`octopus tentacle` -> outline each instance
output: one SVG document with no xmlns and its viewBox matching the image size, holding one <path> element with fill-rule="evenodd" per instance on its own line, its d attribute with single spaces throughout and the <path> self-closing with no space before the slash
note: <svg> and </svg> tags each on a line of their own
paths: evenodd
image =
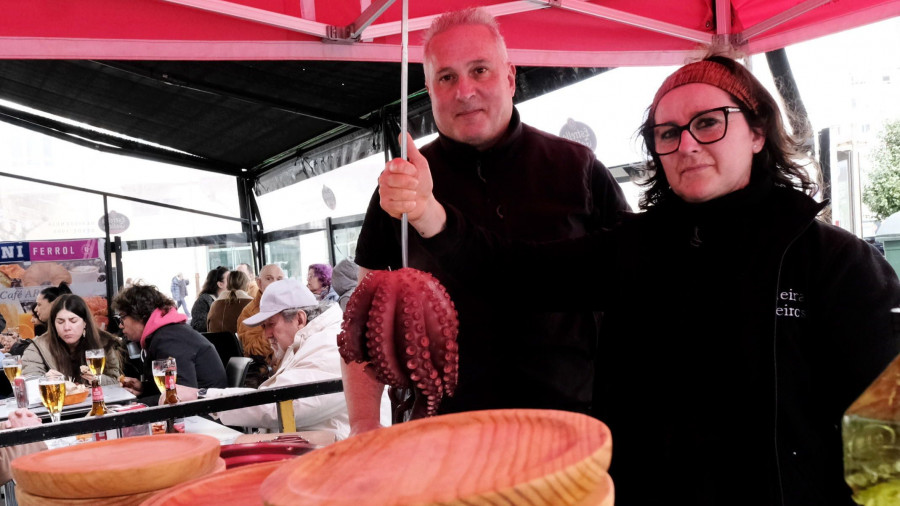
<svg viewBox="0 0 900 506">
<path fill-rule="evenodd" d="M 372 287 L 375 283 L 374 279 L 376 272 L 369 273 L 360 281 L 347 305 L 342 326 L 342 331 L 338 336 L 337 340 L 340 353 L 345 362 L 366 362 L 372 359 L 364 344 L 364 335 L 374 291 Z"/>
<path fill-rule="evenodd" d="M 402 301 L 402 310 L 396 311 L 396 323 L 398 342 L 403 344 L 402 354 L 405 359 L 404 366 L 416 388 L 425 398 L 426 414 L 431 415 L 435 414 L 440 399 L 443 393 L 443 385 L 437 369 L 433 363 L 430 350 L 430 338 L 426 332 L 425 317 L 426 309 L 420 297 L 421 291 L 421 284 L 414 278 L 407 275 L 401 278 L 398 300 Z"/>
<path fill-rule="evenodd" d="M 394 316 L 397 306 L 396 289 L 397 277 L 388 277 L 383 279 L 376 289 L 369 314 L 369 319 L 367 323 L 368 330 L 366 333 L 368 350 L 372 360 L 377 379 L 383 383 L 403 387 L 408 386 L 409 380 L 399 363 L 395 347 L 394 332 Z"/>
<path fill-rule="evenodd" d="M 454 305 L 447 294 L 446 289 L 432 276 L 428 275 L 427 279 L 423 280 L 429 308 L 425 313 L 425 324 L 427 333 L 431 339 L 430 349 L 433 363 L 441 375 L 445 392 L 449 395 L 453 395 L 458 379 L 458 346 L 456 341 L 458 333 L 458 322 Z"/>
</svg>

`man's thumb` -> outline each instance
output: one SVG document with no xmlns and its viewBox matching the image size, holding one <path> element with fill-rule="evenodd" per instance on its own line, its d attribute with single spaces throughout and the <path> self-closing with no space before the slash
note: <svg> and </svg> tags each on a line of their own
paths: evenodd
<svg viewBox="0 0 900 506">
<path fill-rule="evenodd" d="M 419 151 L 414 142 L 410 134 L 407 132 L 407 160 L 417 167 L 422 167 L 421 162 L 427 162 L 422 154 Z"/>
</svg>

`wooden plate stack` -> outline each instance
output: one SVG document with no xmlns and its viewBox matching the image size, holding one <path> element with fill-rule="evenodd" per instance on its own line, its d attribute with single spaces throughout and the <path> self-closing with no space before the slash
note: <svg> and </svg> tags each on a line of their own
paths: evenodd
<svg viewBox="0 0 900 506">
<path fill-rule="evenodd" d="M 360 505 L 367 504 L 390 505 L 462 504 L 554 505 L 612 506 L 613 486 L 607 471 L 611 457 L 611 435 L 605 424 L 587 416 L 574 413 L 545 410 L 492 410 L 440 416 L 402 424 L 357 436 L 288 461 L 267 477 L 259 489 L 263 503 L 270 505 Z"/>
<path fill-rule="evenodd" d="M 111 440 L 85 444 L 36 453 L 18 458 L 11 463 L 11 472 L 17 484 L 16 490 L 20 506 L 83 505 L 95 506 L 137 504 L 159 491 L 181 483 L 223 469 L 223 463 L 219 457 L 220 444 L 216 438 L 198 434 L 168 434 Z"/>
<path fill-rule="evenodd" d="M 219 473 L 195 479 L 154 495 L 141 504 L 141 506 L 193 506 L 205 504 L 220 506 L 263 506 L 259 491 L 259 485 L 273 472 L 284 464 L 285 460 L 278 460 L 241 466 Z"/>
</svg>

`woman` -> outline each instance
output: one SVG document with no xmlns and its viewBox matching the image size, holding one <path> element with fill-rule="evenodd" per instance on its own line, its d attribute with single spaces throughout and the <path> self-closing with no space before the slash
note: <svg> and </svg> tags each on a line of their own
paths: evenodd
<svg viewBox="0 0 900 506">
<path fill-rule="evenodd" d="M 207 332 L 207 319 L 210 308 L 213 302 L 226 291 L 227 278 L 229 273 L 228 269 L 222 266 L 219 266 L 209 272 L 200 293 L 191 310 L 191 327 L 198 332 Z"/>
<path fill-rule="evenodd" d="M 843 482 L 840 425 L 843 412 L 899 351 L 891 336 L 889 308 L 900 305 L 900 281 L 883 257 L 862 240 L 815 218 L 826 205 L 810 198 L 816 189 L 804 171 L 801 143 L 786 134 L 776 101 L 746 69 L 732 59 L 714 55 L 675 71 L 658 90 L 641 131 L 653 174 L 641 203 L 644 213 L 626 217 L 617 229 L 572 241 L 540 245 L 513 244 L 474 228 L 457 211 L 434 200 L 427 163 L 412 146 L 409 163 L 394 159 L 379 179 L 382 208 L 397 218 L 403 211 L 442 264 L 463 280 L 491 279 L 504 289 L 504 304 L 529 303 L 531 277 L 521 275 L 543 264 L 577 265 L 579 276 L 559 277 L 557 289 L 569 295 L 558 304 L 605 311 L 596 367 L 594 414 L 611 427 L 616 449 L 611 472 L 621 504 L 667 504 L 674 494 L 690 495 L 692 504 L 836 505 L 849 503 L 850 491 Z"/>
<path fill-rule="evenodd" d="M 339 297 L 332 287 L 332 267 L 327 264 L 311 264 L 308 270 L 307 286 L 319 301 L 326 300 L 335 302 L 339 301 Z"/>
<path fill-rule="evenodd" d="M 207 320 L 208 332 L 237 332 L 237 320 L 244 307 L 254 299 L 246 291 L 249 286 L 250 278 L 241 270 L 230 271 L 227 280 L 227 290 L 214 301 L 210 308 Z"/>
<path fill-rule="evenodd" d="M 35 335 L 38 336 L 45 334 L 47 331 L 47 323 L 50 313 L 52 303 L 61 295 L 66 294 L 72 294 L 71 290 L 65 282 L 61 282 L 58 287 L 51 286 L 43 289 L 36 298 L 36 303 L 33 309 L 34 316 L 39 320 L 35 324 Z"/>
<path fill-rule="evenodd" d="M 86 302 L 80 296 L 69 294 L 60 295 L 54 302 L 49 313 L 49 329 L 47 333 L 34 339 L 34 343 L 25 350 L 22 360 L 22 375 L 43 374 L 52 369 L 60 372 L 68 378 L 76 379 L 81 378 L 86 384 L 94 377 L 88 372 L 82 372 L 81 366 L 86 366 L 85 350 L 103 348 L 106 354 L 106 364 L 101 379 L 101 385 L 118 385 L 121 372 L 121 361 L 115 336 L 97 329 Z"/>
</svg>

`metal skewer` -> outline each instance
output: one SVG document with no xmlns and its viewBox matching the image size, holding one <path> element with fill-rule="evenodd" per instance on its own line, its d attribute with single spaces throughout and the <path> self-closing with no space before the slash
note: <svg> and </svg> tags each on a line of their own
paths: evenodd
<svg viewBox="0 0 900 506">
<path fill-rule="evenodd" d="M 400 114 L 400 134 L 401 138 L 400 145 L 400 155 L 402 159 L 407 160 L 407 117 L 408 93 L 408 0 L 402 0 L 401 29 L 401 91 Z M 401 249 L 402 265 L 404 268 L 408 267 L 408 218 L 407 213 L 403 213 L 401 220 Z"/>
</svg>

